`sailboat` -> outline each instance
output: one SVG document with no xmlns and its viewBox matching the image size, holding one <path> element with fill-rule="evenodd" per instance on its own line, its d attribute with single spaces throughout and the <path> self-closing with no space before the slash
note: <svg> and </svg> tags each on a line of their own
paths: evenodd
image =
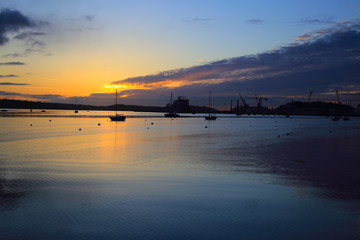
<svg viewBox="0 0 360 240">
<path fill-rule="evenodd" d="M 211 103 L 211 91 L 209 91 L 209 105 L 208 109 L 209 107 L 209 112 L 208 116 L 205 116 L 205 120 L 216 120 L 217 117 L 213 114 L 210 113 L 211 107 L 210 109 Z"/>
<path fill-rule="evenodd" d="M 167 113 L 166 112 L 165 117 L 168 117 L 173 118 L 180 117 L 180 115 L 173 111 L 173 94 L 171 91 L 170 105 L 170 109 L 169 113 Z"/>
<path fill-rule="evenodd" d="M 116 90 L 116 95 L 115 100 L 116 98 L 116 103 L 115 107 L 116 113 L 114 116 L 110 116 L 108 117 L 112 120 L 110 121 L 125 121 L 126 117 L 125 115 L 121 114 L 117 114 L 117 88 Z"/>
</svg>

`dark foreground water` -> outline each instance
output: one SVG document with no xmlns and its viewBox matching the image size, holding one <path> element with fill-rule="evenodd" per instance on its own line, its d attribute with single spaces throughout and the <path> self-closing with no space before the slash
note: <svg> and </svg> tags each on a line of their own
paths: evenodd
<svg viewBox="0 0 360 240">
<path fill-rule="evenodd" d="M 334 122 L 324 117 L 312 118 L 220 118 L 215 121 L 207 122 L 201 118 L 182 118 L 174 120 L 162 118 L 129 118 L 124 122 L 109 122 L 106 118 L 76 117 L 0 117 L 0 239 L 325 239 L 360 239 L 360 119 Z"/>
</svg>

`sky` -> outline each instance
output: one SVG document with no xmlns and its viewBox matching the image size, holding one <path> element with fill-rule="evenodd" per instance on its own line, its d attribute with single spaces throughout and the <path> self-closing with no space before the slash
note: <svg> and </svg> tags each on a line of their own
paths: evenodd
<svg viewBox="0 0 360 240">
<path fill-rule="evenodd" d="M 0 98 L 72 103 L 103 105 L 113 104 L 115 88 L 120 92 L 120 103 L 153 106 L 164 106 L 169 102 L 171 91 L 176 96 L 186 96 L 192 105 L 207 105 L 208 91 L 212 91 L 213 105 L 218 108 L 225 108 L 238 99 L 238 92 L 249 98 L 255 95 L 269 97 L 263 105 L 276 106 L 294 100 L 305 100 L 312 90 L 313 100 L 336 101 L 335 89 L 339 91 L 342 102 L 360 103 L 360 0 L 271 0 L 236 0 L 232 1 L 202 0 L 147 0 L 0 0 Z"/>
</svg>

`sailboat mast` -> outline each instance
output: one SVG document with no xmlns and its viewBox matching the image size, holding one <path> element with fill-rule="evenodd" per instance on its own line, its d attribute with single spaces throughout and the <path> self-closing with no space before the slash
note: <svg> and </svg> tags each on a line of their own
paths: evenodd
<svg viewBox="0 0 360 240">
<path fill-rule="evenodd" d="M 115 106 L 116 114 L 117 116 L 117 88 L 116 90 L 116 102 Z"/>
<path fill-rule="evenodd" d="M 170 106 L 171 112 L 173 112 L 173 92 L 171 92 Z"/>
<path fill-rule="evenodd" d="M 209 91 L 209 115 L 210 117 L 210 113 L 211 109 L 210 110 L 211 102 L 211 91 Z"/>
</svg>

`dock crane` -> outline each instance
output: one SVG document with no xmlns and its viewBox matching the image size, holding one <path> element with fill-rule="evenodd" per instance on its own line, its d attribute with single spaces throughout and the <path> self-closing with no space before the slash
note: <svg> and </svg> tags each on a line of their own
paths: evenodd
<svg viewBox="0 0 360 240">
<path fill-rule="evenodd" d="M 258 97 L 256 93 L 255 95 L 255 98 L 247 98 L 250 99 L 255 99 L 257 102 L 257 108 L 261 109 L 262 107 L 262 101 L 264 100 L 268 100 L 268 98 L 264 97 Z"/>
<path fill-rule="evenodd" d="M 243 107 L 243 113 L 246 113 L 246 110 L 249 106 L 246 102 L 245 100 L 239 92 L 239 94 Z"/>
</svg>

